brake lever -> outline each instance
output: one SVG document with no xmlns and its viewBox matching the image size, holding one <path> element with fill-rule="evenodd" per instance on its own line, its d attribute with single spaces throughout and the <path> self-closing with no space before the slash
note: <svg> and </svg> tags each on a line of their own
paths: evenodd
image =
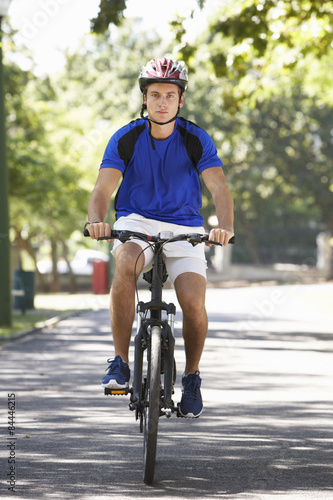
<svg viewBox="0 0 333 500">
<path fill-rule="evenodd" d="M 192 234 L 190 238 L 186 238 L 187 241 L 191 243 L 193 247 L 200 243 L 202 243 L 204 241 L 202 237 L 202 235 L 198 234 L 194 234 L 193 236 Z"/>
</svg>

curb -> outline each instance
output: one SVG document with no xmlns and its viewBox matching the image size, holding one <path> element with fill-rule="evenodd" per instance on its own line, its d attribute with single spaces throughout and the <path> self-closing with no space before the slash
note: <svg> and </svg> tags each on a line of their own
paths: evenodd
<svg viewBox="0 0 333 500">
<path fill-rule="evenodd" d="M 92 310 L 90 309 L 86 309 L 84 310 L 80 310 L 61 316 L 55 316 L 44 321 L 36 323 L 36 325 L 27 329 L 23 331 L 10 336 L 4 336 L 0 337 L 0 346 L 4 343 L 12 342 L 23 338 L 32 334 L 38 333 L 44 329 L 49 328 L 64 320 L 74 317 L 82 315 Z"/>
</svg>

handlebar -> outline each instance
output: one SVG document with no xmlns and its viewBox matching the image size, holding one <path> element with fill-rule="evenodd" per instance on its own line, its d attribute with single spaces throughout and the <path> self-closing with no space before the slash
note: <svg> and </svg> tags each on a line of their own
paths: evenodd
<svg viewBox="0 0 333 500">
<path fill-rule="evenodd" d="M 207 243 L 222 246 L 221 243 L 209 240 L 209 234 L 200 234 L 194 233 L 174 235 L 170 232 L 162 232 L 155 236 L 147 235 L 143 233 L 133 231 L 121 230 L 111 230 L 110 236 L 98 238 L 98 241 L 103 240 L 117 239 L 123 243 L 130 240 L 135 238 L 140 239 L 149 243 L 167 243 L 179 241 L 187 241 L 194 246 L 200 243 Z M 89 237 L 90 235 L 87 229 L 84 229 L 83 234 L 85 237 Z M 233 245 L 235 242 L 235 236 L 233 236 L 228 243 Z"/>
</svg>

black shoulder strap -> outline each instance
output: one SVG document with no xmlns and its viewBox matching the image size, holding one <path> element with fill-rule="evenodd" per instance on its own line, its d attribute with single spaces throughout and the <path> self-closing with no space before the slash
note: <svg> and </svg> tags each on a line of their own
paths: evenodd
<svg viewBox="0 0 333 500">
<path fill-rule="evenodd" d="M 144 124 L 139 124 L 135 127 L 130 130 L 119 139 L 117 148 L 120 158 L 124 161 L 125 169 L 122 175 L 125 176 L 127 169 L 129 163 L 134 153 L 136 143 L 140 135 L 146 128 L 146 123 L 142 123 Z M 117 204 L 119 193 L 120 187 L 119 187 L 115 197 L 114 206 L 116 212 L 117 208 Z"/>
<path fill-rule="evenodd" d="M 118 142 L 118 152 L 120 157 L 124 162 L 126 168 L 123 174 L 123 177 L 128 165 L 134 153 L 135 146 L 137 141 L 139 137 L 146 127 L 146 122 L 133 128 L 121 137 Z"/>
<path fill-rule="evenodd" d="M 180 133 L 184 140 L 184 145 L 188 156 L 196 168 L 202 156 L 203 152 L 203 147 L 201 142 L 199 138 L 195 135 L 189 132 L 186 128 L 182 127 L 180 123 L 178 123 L 177 128 L 178 132 Z"/>
</svg>

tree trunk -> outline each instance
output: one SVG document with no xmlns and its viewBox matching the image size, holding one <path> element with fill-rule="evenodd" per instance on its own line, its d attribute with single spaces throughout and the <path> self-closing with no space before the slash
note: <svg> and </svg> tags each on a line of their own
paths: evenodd
<svg viewBox="0 0 333 500">
<path fill-rule="evenodd" d="M 58 259 L 57 252 L 57 243 L 53 240 L 51 240 L 51 247 L 52 267 L 52 277 L 51 288 L 51 292 L 56 293 L 60 291 L 60 283 L 59 276 L 57 268 L 57 263 Z"/>
<path fill-rule="evenodd" d="M 61 240 L 63 250 L 62 255 L 66 262 L 68 266 L 69 270 L 69 292 L 73 294 L 77 292 L 77 287 L 76 278 L 72 270 L 69 259 L 68 258 L 68 248 L 65 241 Z"/>
<path fill-rule="evenodd" d="M 329 279 L 332 280 L 333 278 L 333 246 L 332 242 L 333 236 L 333 218 L 331 219 L 330 219 L 327 226 L 329 231 L 331 235 L 331 241 L 330 239 L 331 245 L 331 255 L 330 272 Z"/>
<path fill-rule="evenodd" d="M 241 222 L 246 235 L 246 241 L 249 252 L 252 260 L 254 264 L 261 264 L 261 261 L 258 253 L 257 250 L 255 242 L 255 236 L 250 224 L 244 217 L 242 213 L 241 215 Z"/>
<path fill-rule="evenodd" d="M 36 253 L 29 239 L 23 239 L 19 230 L 15 230 L 15 240 L 19 249 L 19 253 L 22 251 L 26 251 L 33 260 L 35 265 L 35 271 L 37 275 L 38 285 L 38 290 L 42 292 L 42 293 L 46 291 L 46 286 L 45 282 L 44 277 L 38 270 L 37 265 Z M 22 260 L 19 254 L 20 269 L 22 269 Z"/>
</svg>

